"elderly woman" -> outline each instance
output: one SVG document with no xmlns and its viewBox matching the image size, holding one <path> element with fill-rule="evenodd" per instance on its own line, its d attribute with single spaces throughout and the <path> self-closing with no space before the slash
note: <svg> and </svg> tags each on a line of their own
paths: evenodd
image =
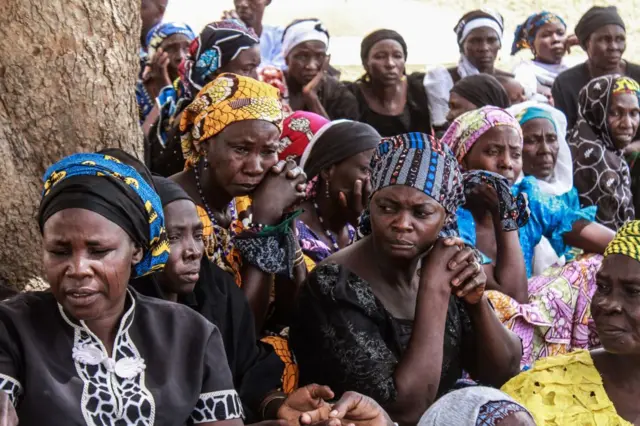
<svg viewBox="0 0 640 426">
<path fill-rule="evenodd" d="M 625 161 L 624 150 L 633 140 L 640 124 L 640 110 L 638 98 L 640 94 L 640 87 L 636 81 L 627 77 L 609 75 L 594 79 L 585 86 L 580 93 L 579 106 L 580 118 L 569 134 L 568 141 L 573 158 L 574 176 L 575 185 L 580 195 L 580 204 L 588 206 L 598 206 L 596 220 L 615 231 L 626 222 L 635 218 L 634 204 L 629 167 Z"/>
<path fill-rule="evenodd" d="M 504 25 L 503 17 L 499 13 L 486 9 L 470 11 L 462 17 L 454 29 L 460 50 L 460 59 L 457 67 L 447 68 L 440 66 L 428 72 L 425 77 L 424 84 L 428 97 L 432 125 L 437 128 L 445 127 L 446 119 L 449 110 L 449 100 L 450 92 L 456 82 L 468 76 L 484 73 L 494 75 L 504 74 L 504 72 L 495 69 L 495 62 L 502 44 Z"/>
<path fill-rule="evenodd" d="M 373 194 L 363 224 L 363 233 L 369 235 L 329 257 L 313 271 L 301 292 L 296 317 L 291 327 L 291 342 L 299 364 L 302 384 L 322 380 L 339 395 L 352 389 L 373 398 L 385 408 L 393 420 L 402 424 L 415 424 L 433 401 L 452 387 L 464 370 L 483 382 L 499 385 L 518 371 L 521 349 L 519 340 L 501 325 L 484 295 L 484 276 L 472 249 L 461 248 L 457 239 L 438 237 L 445 226 L 449 231 L 455 223 L 455 211 L 463 201 L 462 178 L 454 158 L 446 147 L 428 135 L 413 133 L 384 140 L 374 154 L 372 178 Z"/>
<path fill-rule="evenodd" d="M 561 73 L 553 84 L 552 93 L 555 106 L 567 116 L 568 128 L 573 128 L 579 118 L 578 114 L 579 106 L 579 93 L 592 79 L 611 74 L 619 74 L 628 76 L 640 82 L 640 66 L 621 59 L 626 49 L 626 27 L 615 6 L 604 7 L 594 6 L 582 16 L 576 27 L 575 32 L 581 46 L 589 56 L 587 61 Z"/>
<path fill-rule="evenodd" d="M 261 61 L 258 36 L 239 21 L 227 20 L 208 24 L 190 46 L 189 54 L 181 65 L 179 79 L 175 80 L 175 87 L 170 85 L 163 90 L 157 102 L 160 106 L 159 117 L 149 131 L 146 149 L 147 163 L 153 172 L 166 177 L 184 170 L 184 159 L 182 155 L 179 126 L 182 113 L 201 89 L 220 74 L 227 72 L 257 78 L 257 68 Z"/>
<path fill-rule="evenodd" d="M 458 222 L 462 239 L 482 252 L 488 288 L 495 291 L 489 294 L 502 321 L 521 336 L 524 346 L 523 365 L 529 365 L 538 358 L 578 347 L 589 347 L 588 306 L 595 287 L 593 277 L 600 264 L 600 257 L 590 256 L 532 279 L 534 249 L 545 236 L 559 257 L 572 245 L 591 253 L 602 253 L 613 237 L 613 232 L 593 221 L 594 209 L 576 210 L 570 209 L 561 198 L 548 196 L 541 191 L 535 178 L 531 176 L 521 179 L 523 140 L 520 124 L 512 115 L 498 108 L 486 107 L 460 116 L 443 136 L 443 142 L 451 146 L 463 170 L 468 171 L 465 177 L 465 188 L 469 202 L 458 211 Z"/>
<path fill-rule="evenodd" d="M 401 35 L 392 30 L 382 29 L 371 33 L 362 40 L 360 53 L 362 64 L 365 70 L 365 75 L 350 86 L 358 102 L 360 114 L 359 121 L 372 125 L 383 137 L 388 137 L 411 132 L 432 133 L 431 120 L 428 107 L 427 95 L 423 85 L 424 73 L 415 73 L 407 76 L 405 69 L 408 51 L 406 42 Z"/>
<path fill-rule="evenodd" d="M 548 11 L 542 11 L 531 15 L 520 25 L 516 29 L 511 53 L 514 57 L 520 50 L 530 50 L 533 55 L 533 59 L 522 60 L 513 70 L 515 77 L 525 88 L 528 98 L 547 102 L 552 101 L 551 90 L 556 77 L 569 67 L 563 62 L 567 49 L 567 25 L 561 17 Z"/>
<path fill-rule="evenodd" d="M 145 297 L 128 288 L 128 280 L 162 269 L 168 257 L 169 248 L 161 203 L 151 184 L 132 167 L 107 154 L 75 154 L 51 166 L 44 175 L 44 189 L 38 219 L 43 236 L 43 268 L 52 291 L 22 294 L 0 304 L 0 389 L 8 394 L 17 409 L 20 425 L 116 424 L 121 423 L 144 425 L 163 424 L 241 424 L 242 409 L 226 362 L 219 330 L 189 308 Z M 170 370 L 160 353 L 173 353 Z"/>
<path fill-rule="evenodd" d="M 487 74 L 478 74 L 466 77 L 456 82 L 450 92 L 449 99 L 449 111 L 446 118 L 448 123 L 453 122 L 456 118 L 465 113 L 486 106 L 493 106 L 505 109 L 511 106 L 511 102 L 508 95 L 503 86 L 494 76 Z"/>
<path fill-rule="evenodd" d="M 640 424 L 640 408 L 638 404 L 640 376 L 640 365 L 637 361 L 640 351 L 639 329 L 640 319 L 640 308 L 637 296 L 640 285 L 640 246 L 640 222 L 636 221 L 625 224 L 605 251 L 605 258 L 597 277 L 597 290 L 593 296 L 592 309 L 593 317 L 603 348 L 586 351 L 580 351 L 539 361 L 532 370 L 525 372 L 508 382 L 502 389 L 530 410 L 539 425 L 594 425 L 599 424 L 629 426 Z"/>
</svg>

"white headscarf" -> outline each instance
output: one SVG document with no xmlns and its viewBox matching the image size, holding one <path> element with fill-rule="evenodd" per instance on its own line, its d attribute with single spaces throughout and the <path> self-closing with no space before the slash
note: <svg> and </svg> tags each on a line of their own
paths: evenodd
<svg viewBox="0 0 640 426">
<path fill-rule="evenodd" d="M 322 22 L 317 19 L 305 19 L 291 24 L 285 29 L 282 42 L 283 56 L 286 58 L 295 47 L 305 42 L 312 41 L 318 41 L 324 43 L 327 48 L 329 47 L 329 35 L 328 31 Z"/>
</svg>

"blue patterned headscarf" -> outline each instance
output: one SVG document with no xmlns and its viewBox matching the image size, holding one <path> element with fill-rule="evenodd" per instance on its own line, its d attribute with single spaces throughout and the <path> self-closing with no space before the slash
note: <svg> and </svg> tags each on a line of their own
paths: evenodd
<svg viewBox="0 0 640 426">
<path fill-rule="evenodd" d="M 162 205 L 159 197 L 153 188 L 134 167 L 128 165 L 111 155 L 95 153 L 75 154 L 65 158 L 48 168 L 43 178 L 44 186 L 39 213 L 39 222 L 41 231 L 46 221 L 57 212 L 65 209 L 80 208 L 96 212 L 120 226 L 132 239 L 138 245 L 144 249 L 144 257 L 135 267 L 133 278 L 142 276 L 163 268 L 169 256 L 169 245 L 165 229 Z"/>
<path fill-rule="evenodd" d="M 525 22 L 517 27 L 514 36 L 514 41 L 512 47 L 511 55 L 514 55 L 521 50 L 526 49 L 532 49 L 535 38 L 538 31 L 543 25 L 550 23 L 557 23 L 562 24 L 565 28 L 567 27 L 565 21 L 559 16 L 553 13 L 544 11 L 529 16 Z"/>
<path fill-rule="evenodd" d="M 186 23 L 172 22 L 159 23 L 151 29 L 147 35 L 146 40 L 147 54 L 147 58 L 152 58 L 157 50 L 166 39 L 171 36 L 177 34 L 185 35 L 191 42 L 196 36 L 192 29 Z"/>
</svg>

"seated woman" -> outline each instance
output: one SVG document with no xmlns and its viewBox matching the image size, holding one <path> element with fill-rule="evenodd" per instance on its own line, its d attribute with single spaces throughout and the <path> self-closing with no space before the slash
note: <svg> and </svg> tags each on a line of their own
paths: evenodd
<svg viewBox="0 0 640 426">
<path fill-rule="evenodd" d="M 344 84 L 328 73 L 330 56 L 326 54 L 329 47 L 329 34 L 322 22 L 316 19 L 303 19 L 292 22 L 284 31 L 283 38 L 283 53 L 287 67 L 285 72 L 271 67 L 265 67 L 260 74 L 262 80 L 277 87 L 281 92 L 283 104 L 293 111 L 303 110 L 315 113 L 331 120 L 340 119 L 357 119 L 359 115 L 357 101 L 353 95 Z"/>
<path fill-rule="evenodd" d="M 483 74 L 498 75 L 505 73 L 495 68 L 495 62 L 502 44 L 504 25 L 503 17 L 499 13 L 486 9 L 470 11 L 462 17 L 454 29 L 460 50 L 460 59 L 457 67 L 447 68 L 440 66 L 429 71 L 425 76 L 424 85 L 428 96 L 431 124 L 437 129 L 444 127 L 449 109 L 449 98 L 450 92 L 455 83 L 464 78 L 471 75 Z"/>
<path fill-rule="evenodd" d="M 368 213 L 362 222 L 364 238 L 330 256 L 311 273 L 298 301 L 297 313 L 291 327 L 291 343 L 299 363 L 301 384 L 322 380 L 339 395 L 349 390 L 360 392 L 377 400 L 397 423 L 414 425 L 436 398 L 451 389 L 464 370 L 483 382 L 498 386 L 517 373 L 521 354 L 520 340 L 501 325 L 484 295 L 485 277 L 473 251 L 454 238 L 438 239 L 445 226 L 450 231 L 455 222 L 455 211 L 463 201 L 462 178 L 454 157 L 446 147 L 428 135 L 413 133 L 382 141 L 374 155 L 372 176 L 373 192 Z"/>
<path fill-rule="evenodd" d="M 175 80 L 175 87 L 170 85 L 163 90 L 158 100 L 160 107 L 159 116 L 148 133 L 148 139 L 145 149 L 146 162 L 152 172 L 167 177 L 180 172 L 184 169 L 184 159 L 182 155 L 179 124 L 182 113 L 201 89 L 220 74 L 227 72 L 257 78 L 257 68 L 260 64 L 259 37 L 238 20 L 227 20 L 208 24 L 190 46 L 188 55 L 180 68 L 179 79 Z"/>
<path fill-rule="evenodd" d="M 157 117 L 158 113 L 156 99 L 167 86 L 171 86 L 172 82 L 178 77 L 179 67 L 188 50 L 189 46 L 195 35 L 189 26 L 182 23 L 169 22 L 158 24 L 149 31 L 146 40 L 148 63 L 136 85 L 135 93 L 138 105 L 140 123 L 147 128 Z"/>
<path fill-rule="evenodd" d="M 475 110 L 484 106 L 493 106 L 505 109 L 511 106 L 511 102 L 506 91 L 500 82 L 494 76 L 487 74 L 479 74 L 466 77 L 456 82 L 450 92 L 449 99 L 449 111 L 446 118 L 448 123 L 452 122 L 461 115 L 467 112 Z"/>
<path fill-rule="evenodd" d="M 327 119 L 314 113 L 303 111 L 297 111 L 283 119 L 280 143 L 280 150 L 278 154 L 279 160 L 284 161 L 293 160 L 298 166 L 305 150 L 320 130 L 331 122 Z"/>
<path fill-rule="evenodd" d="M 515 77 L 524 87 L 529 99 L 549 103 L 553 103 L 551 92 L 556 77 L 569 67 L 563 62 L 567 50 L 568 40 L 566 33 L 567 29 L 566 22 L 559 16 L 551 12 L 543 11 L 529 16 L 524 23 L 517 27 L 514 36 L 514 41 L 512 46 L 511 55 L 515 56 L 520 50 L 530 50 L 533 55 L 533 59 L 524 59 L 512 69 Z"/>
<path fill-rule="evenodd" d="M 589 253 L 602 253 L 613 237 L 613 232 L 593 221 L 594 210 L 572 210 L 559 198 L 543 194 L 533 176 L 518 180 L 522 170 L 523 139 L 519 123 L 510 113 L 494 107 L 485 107 L 461 116 L 453 123 L 443 138 L 443 143 L 451 146 L 463 169 L 471 172 L 465 178 L 465 191 L 468 195 L 466 205 L 458 211 L 458 223 L 462 239 L 482 251 L 488 286 L 490 297 L 501 320 L 521 337 L 524 346 L 523 365 L 529 365 L 538 358 L 552 354 L 566 352 L 573 348 L 589 346 L 589 302 L 595 288 L 594 277 L 602 259 L 598 256 L 590 256 L 532 279 L 534 249 L 545 235 L 559 256 L 563 255 L 570 246 L 578 247 Z"/>
<path fill-rule="evenodd" d="M 594 294 L 591 311 L 603 347 L 590 351 L 580 351 L 539 361 L 531 370 L 520 374 L 501 389 L 530 410 L 539 426 L 566 425 L 616 425 L 625 426 L 640 425 L 640 365 L 637 361 L 640 351 L 639 329 L 640 319 L 640 306 L 637 296 L 640 285 L 640 245 L 640 222 L 634 221 L 626 224 L 607 248 L 602 266 L 597 277 L 597 290 Z"/>
<path fill-rule="evenodd" d="M 372 125 L 383 137 L 388 137 L 411 132 L 432 133 L 431 120 L 428 107 L 427 95 L 423 83 L 425 73 L 415 73 L 407 76 L 405 70 L 405 64 L 408 52 L 406 43 L 402 36 L 393 30 L 382 29 L 374 32 L 365 37 L 361 44 L 361 59 L 366 75 L 350 85 L 350 89 L 354 94 L 359 104 L 359 121 Z"/>
<path fill-rule="evenodd" d="M 629 167 L 625 161 L 623 151 L 634 139 L 640 124 L 640 109 L 638 99 L 640 87 L 636 81 L 627 77 L 613 76 L 609 75 L 592 80 L 580 91 L 579 110 L 580 118 L 569 134 L 568 141 L 573 158 L 574 180 L 582 205 L 599 207 L 596 216 L 597 221 L 615 231 L 628 221 L 635 218 L 634 204 Z"/>
<path fill-rule="evenodd" d="M 128 288 L 128 280 L 163 269 L 169 253 L 161 203 L 151 184 L 133 168 L 111 156 L 102 154 L 75 154 L 51 166 L 44 175 L 44 188 L 38 219 L 43 236 L 43 267 L 51 291 L 20 294 L 0 305 L 0 392 L 6 392 L 17 409 L 20 425 L 116 424 L 121 423 L 144 425 L 169 424 L 242 425 L 242 409 L 227 362 L 220 362 L 225 356 L 219 329 L 189 308 L 145 297 Z M 172 355 L 169 369 L 164 357 L 157 354 Z"/>
<path fill-rule="evenodd" d="M 626 49 L 626 31 L 624 22 L 618 13 L 615 6 L 604 7 L 594 6 L 585 13 L 576 26 L 575 32 L 581 46 L 588 56 L 587 61 L 563 72 L 557 76 L 552 89 L 552 94 L 555 106 L 566 115 L 569 129 L 573 128 L 579 118 L 579 93 L 592 79 L 611 74 L 618 74 L 628 76 L 635 80 L 640 82 L 640 66 L 621 59 Z"/>
</svg>

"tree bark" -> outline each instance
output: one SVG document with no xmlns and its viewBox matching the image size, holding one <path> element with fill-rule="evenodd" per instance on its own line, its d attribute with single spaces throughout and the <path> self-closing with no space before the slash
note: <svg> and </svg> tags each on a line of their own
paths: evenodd
<svg viewBox="0 0 640 426">
<path fill-rule="evenodd" d="M 107 147 L 118 147 L 142 157 L 142 135 L 138 125 L 134 86 L 139 71 L 138 46 L 140 26 L 139 1 L 125 0 L 0 0 L 0 237 L 0 279 L 19 289 L 41 285 L 41 237 L 36 218 L 42 187 L 41 178 L 47 167 L 66 155 L 81 151 L 93 151 Z"/>
</svg>

